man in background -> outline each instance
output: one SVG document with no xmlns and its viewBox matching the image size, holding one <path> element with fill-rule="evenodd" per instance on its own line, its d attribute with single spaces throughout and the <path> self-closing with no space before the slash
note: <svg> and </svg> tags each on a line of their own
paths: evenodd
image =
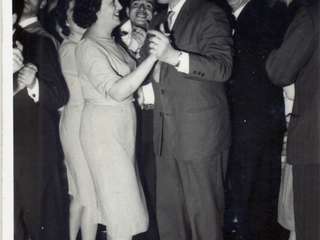
<svg viewBox="0 0 320 240">
<path fill-rule="evenodd" d="M 51 38 L 56 48 L 59 46 L 59 42 L 50 34 L 45 30 L 38 19 L 39 12 L 44 9 L 46 5 L 48 0 L 25 0 L 24 2 L 24 6 L 23 13 L 19 22 L 19 25 L 27 31 L 27 32 L 40 35 L 40 34 L 49 38 Z"/>
<path fill-rule="evenodd" d="M 293 194 L 294 218 L 296 237 L 297 240 L 315 240 L 320 239 L 320 124 L 320 58 L 319 40 L 320 22 L 320 1 L 314 1 L 314 3 L 300 9 L 288 29 L 283 42 L 280 48 L 273 51 L 268 58 L 266 68 L 270 78 L 277 86 L 283 87 L 288 86 L 294 83 L 295 90 L 295 94 L 291 117 L 288 129 L 287 150 L 287 162 L 292 165 L 293 179 Z"/>
<path fill-rule="evenodd" d="M 41 35 L 31 34 L 18 26 L 14 25 L 13 42 L 22 52 L 23 57 L 18 59 L 20 69 L 16 68 L 13 76 L 14 96 L 13 100 L 14 114 L 14 236 L 16 240 L 23 240 L 27 238 L 52 240 L 68 238 L 68 217 L 64 211 L 63 198 L 59 166 L 62 162 L 58 155 L 57 132 L 54 116 L 57 109 L 65 104 L 68 99 L 68 91 L 61 72 L 55 47 L 51 39 Z M 23 0 L 12 0 L 14 19 L 18 20 L 23 8 Z"/>
<path fill-rule="evenodd" d="M 230 154 L 228 176 L 230 183 L 239 227 L 236 232 L 236 239 L 259 240 L 281 239 L 282 228 L 277 222 L 277 211 L 281 172 L 281 155 L 283 139 L 285 128 L 284 108 L 282 88 L 273 85 L 269 79 L 265 69 L 265 62 L 270 52 L 281 43 L 284 32 L 280 23 L 284 17 L 285 12 L 278 14 L 278 9 L 272 6 L 272 2 L 267 0 L 227 0 L 232 10 L 234 20 L 232 33 L 234 41 L 234 63 L 232 76 L 226 85 L 228 92 L 233 130 L 233 142 Z"/>
</svg>

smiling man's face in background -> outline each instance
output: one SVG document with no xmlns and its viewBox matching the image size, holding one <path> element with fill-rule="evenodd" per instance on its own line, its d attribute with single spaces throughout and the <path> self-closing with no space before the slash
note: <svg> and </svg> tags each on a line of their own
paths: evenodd
<svg viewBox="0 0 320 240">
<path fill-rule="evenodd" d="M 131 21 L 134 25 L 139 25 L 144 26 L 152 19 L 154 11 L 155 0 L 133 0 L 130 2 L 130 6 L 126 8 L 126 11 L 127 15 Z"/>
</svg>

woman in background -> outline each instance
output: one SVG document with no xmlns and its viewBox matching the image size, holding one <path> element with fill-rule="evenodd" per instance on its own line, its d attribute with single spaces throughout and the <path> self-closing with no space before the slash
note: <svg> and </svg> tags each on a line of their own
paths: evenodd
<svg viewBox="0 0 320 240">
<path fill-rule="evenodd" d="M 56 19 L 62 30 L 62 32 L 66 37 L 59 48 L 59 55 L 62 72 L 67 83 L 70 95 L 69 101 L 64 107 L 61 117 L 60 124 L 60 136 L 66 162 L 69 191 L 71 197 L 70 206 L 70 216 L 69 220 L 70 234 L 70 240 L 76 240 L 80 226 L 81 230 L 82 239 L 90 240 L 94 240 L 97 232 L 97 215 L 96 202 L 93 181 L 80 142 L 80 125 L 81 117 L 85 101 L 83 97 L 80 82 L 79 82 L 75 56 L 75 49 L 76 45 L 80 40 L 85 30 L 76 25 L 73 20 L 73 11 L 75 0 L 59 0 L 56 10 Z"/>
<path fill-rule="evenodd" d="M 108 240 L 120 239 L 129 240 L 136 234 L 147 231 L 148 227 L 148 215 L 144 196 L 137 170 L 135 155 L 136 115 L 132 96 L 148 74 L 157 59 L 152 54 L 135 69 L 136 65 L 135 60 L 119 45 L 115 42 L 111 35 L 114 28 L 120 24 L 119 13 L 122 8 L 117 0 L 77 0 L 74 9 L 74 22 L 84 28 L 88 28 L 76 48 L 76 56 L 79 75 L 84 97 L 86 101 L 82 116 L 80 137 L 84 152 L 93 178 L 99 210 L 100 222 L 106 226 Z"/>
</svg>

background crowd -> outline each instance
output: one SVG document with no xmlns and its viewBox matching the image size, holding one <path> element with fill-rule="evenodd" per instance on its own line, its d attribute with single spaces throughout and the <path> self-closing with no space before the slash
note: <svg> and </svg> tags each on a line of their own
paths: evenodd
<svg viewBox="0 0 320 240">
<path fill-rule="evenodd" d="M 14 239 L 49 239 L 168 240 L 286 240 L 320 240 L 320 59 L 319 42 L 320 0 L 45 0 L 12 0 L 13 28 L 14 175 Z"/>
</svg>

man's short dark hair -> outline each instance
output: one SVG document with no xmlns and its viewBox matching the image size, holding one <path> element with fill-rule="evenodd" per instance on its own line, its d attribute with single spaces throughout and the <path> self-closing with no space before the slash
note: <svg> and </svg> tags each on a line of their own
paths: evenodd
<svg viewBox="0 0 320 240">
<path fill-rule="evenodd" d="M 12 14 L 17 14 L 17 17 L 19 20 L 23 12 L 24 6 L 24 0 L 12 0 Z M 17 21 L 18 23 L 18 20 Z"/>
</svg>

